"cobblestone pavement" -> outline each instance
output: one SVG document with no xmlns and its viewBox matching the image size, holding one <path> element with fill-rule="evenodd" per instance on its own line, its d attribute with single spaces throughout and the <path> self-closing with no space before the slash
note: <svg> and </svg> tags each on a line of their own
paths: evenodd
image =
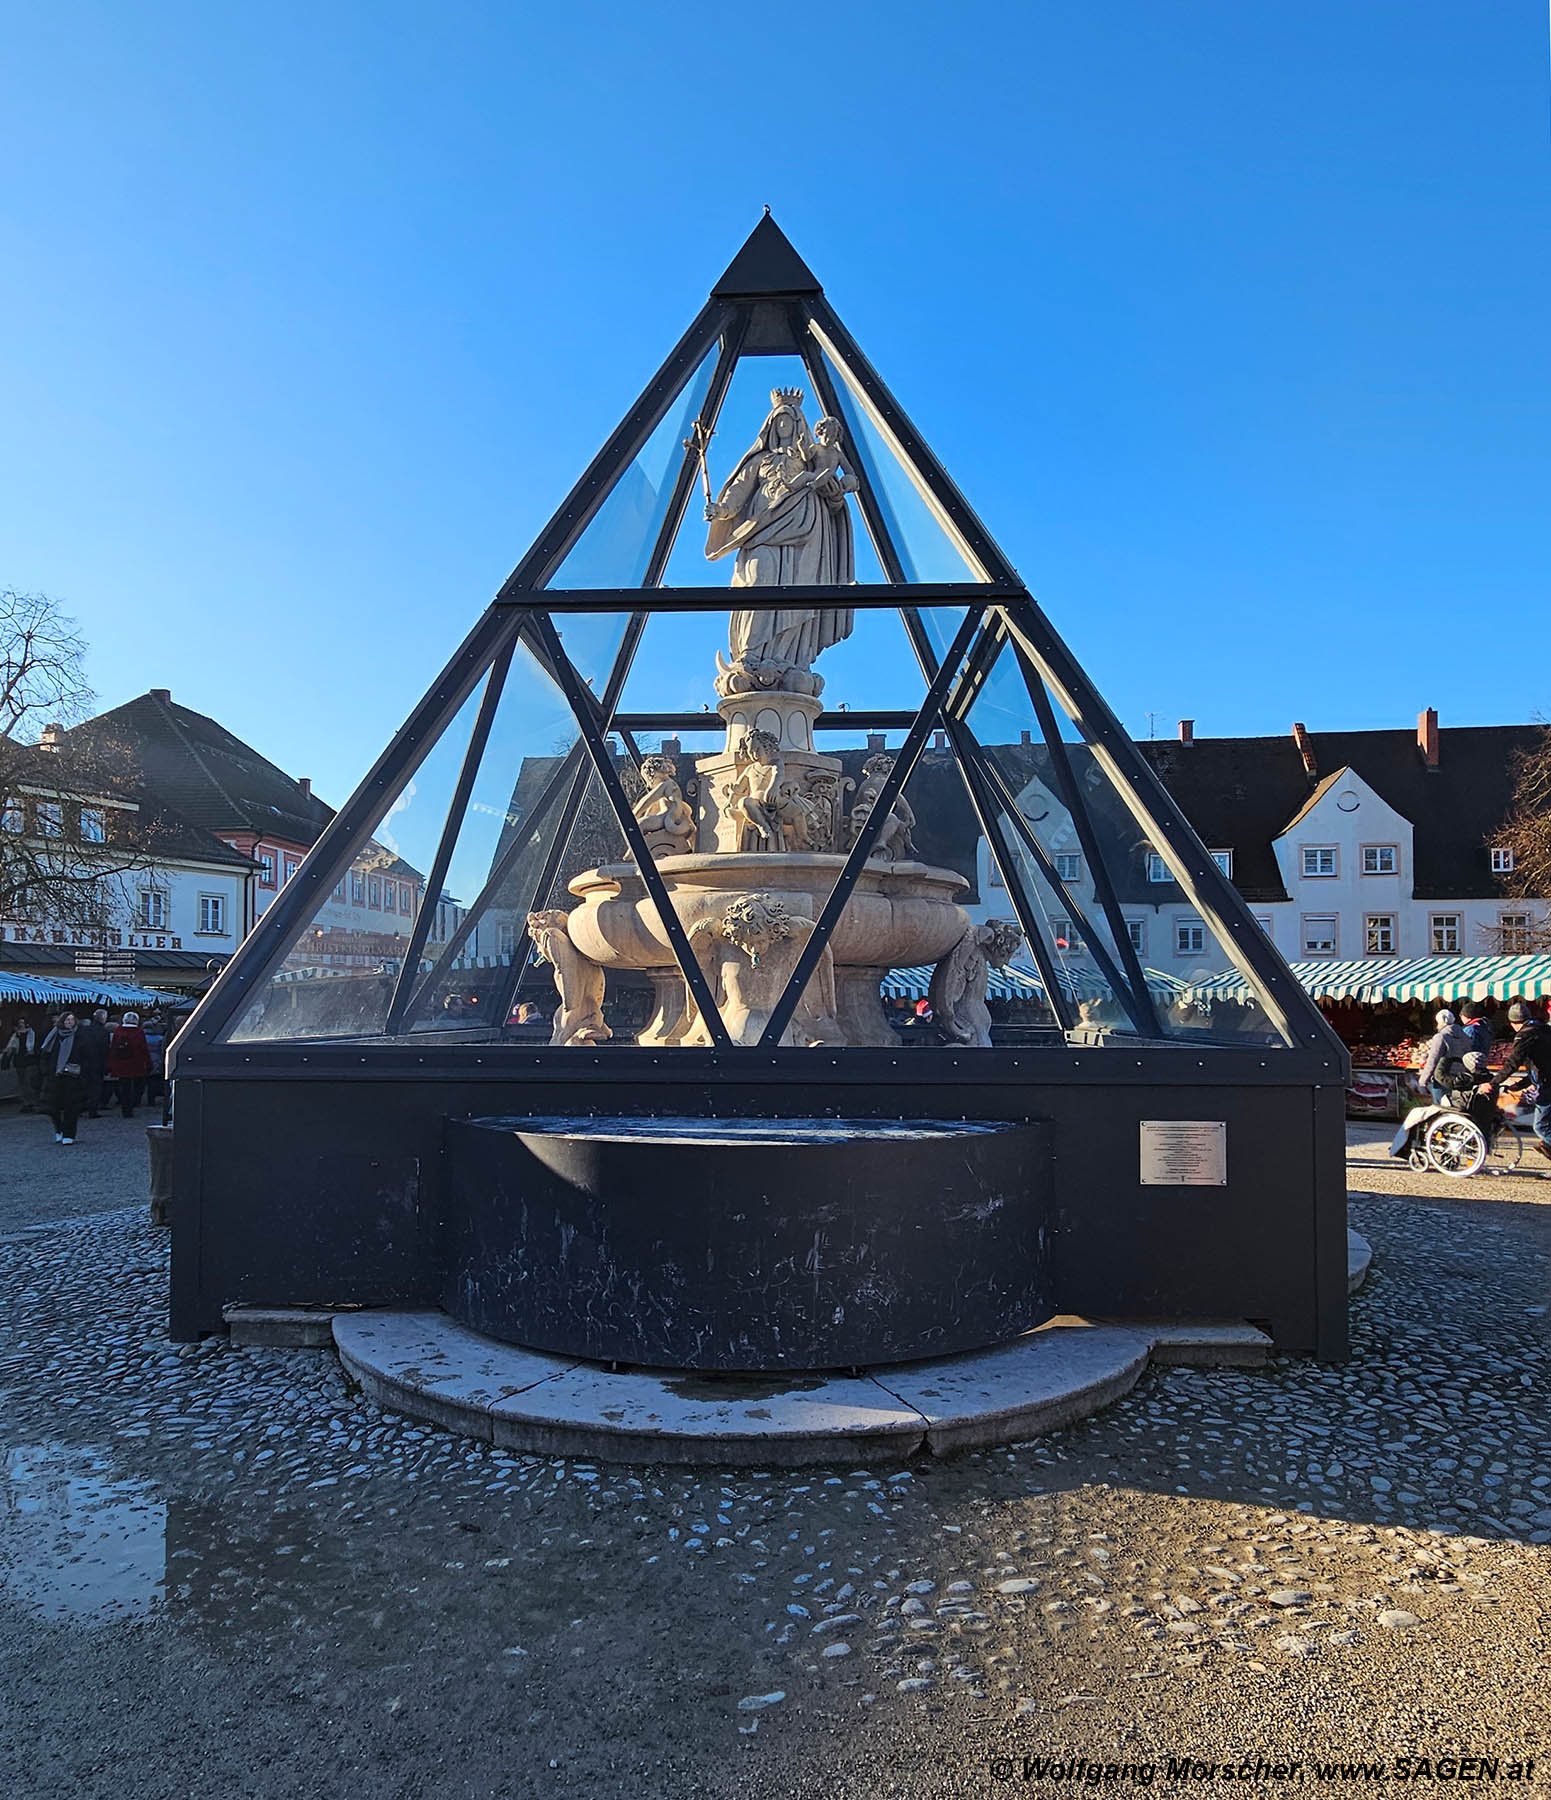
<svg viewBox="0 0 1551 1800">
<path fill-rule="evenodd" d="M 18 1796 L 478 1797 L 535 1795 L 960 1796 L 1051 1786 L 1024 1776 L 1024 1756 L 1155 1765 L 1158 1791 L 1197 1791 L 1167 1761 L 1302 1760 L 1303 1780 L 1247 1770 L 1253 1792 L 1310 1786 L 1313 1761 L 1474 1754 L 1537 1761 L 1528 1792 L 1551 1770 L 1544 1695 L 1551 1613 L 1551 1424 L 1546 1413 L 1551 1186 L 1527 1178 L 1442 1197 L 1366 1197 L 1352 1211 L 1377 1253 L 1369 1287 L 1354 1303 L 1355 1356 L 1339 1368 L 1286 1359 L 1257 1371 L 1160 1370 L 1094 1420 L 1012 1450 L 934 1462 L 731 1475 L 520 1457 L 396 1420 L 363 1400 L 329 1354 L 170 1345 L 162 1334 L 167 1245 L 137 1207 L 0 1240 L 0 1765 Z M 127 1130 L 103 1157 L 111 1202 L 144 1178 Z M 10 1170 L 16 1121 L 0 1124 L 0 1156 Z"/>
<path fill-rule="evenodd" d="M 13 1104 L 0 1105 L 0 1234 L 42 1220 L 55 1220 L 96 1213 L 142 1200 L 147 1192 L 148 1157 L 145 1127 L 160 1123 L 161 1108 L 138 1108 L 133 1119 L 125 1121 L 115 1109 L 96 1119 L 81 1118 L 75 1143 L 65 1147 L 55 1143 L 52 1123 L 45 1114 L 19 1114 Z"/>
</svg>

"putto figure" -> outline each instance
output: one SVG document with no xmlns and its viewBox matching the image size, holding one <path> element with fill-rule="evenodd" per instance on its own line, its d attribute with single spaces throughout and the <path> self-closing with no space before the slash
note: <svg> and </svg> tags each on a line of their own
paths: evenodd
<svg viewBox="0 0 1551 1800">
<path fill-rule="evenodd" d="M 830 417 L 820 421 L 816 443 L 802 412 L 802 389 L 772 389 L 770 411 L 759 436 L 705 512 L 709 527 L 705 556 L 712 562 L 734 554 L 733 587 L 854 584 L 854 538 L 846 497 L 859 486 L 854 476 L 841 471 L 842 426 Z M 734 611 L 729 634 L 733 663 L 807 671 L 820 653 L 851 634 L 854 613 L 848 607 Z"/>
<path fill-rule="evenodd" d="M 890 861 L 916 856 L 918 852 L 911 834 L 916 821 L 913 811 L 901 793 L 893 802 L 889 816 L 884 822 L 869 858 Z M 855 842 L 872 816 L 883 787 L 894 767 L 894 758 L 884 753 L 867 758 L 863 766 L 863 777 L 850 811 L 851 841 Z"/>
<path fill-rule="evenodd" d="M 606 982 L 603 969 L 582 956 L 569 937 L 567 912 L 556 908 L 529 913 L 527 927 L 538 956 L 552 966 L 560 1004 L 553 1016 L 552 1047 L 601 1043 L 613 1037 L 601 1014 Z"/>
<path fill-rule="evenodd" d="M 733 1042 L 743 1045 L 757 1044 L 817 922 L 790 910 L 783 897 L 759 891 L 731 900 L 719 917 L 699 920 L 690 932 L 691 942 Z M 789 1045 L 810 1046 L 845 1042 L 836 1018 L 834 967 L 830 949 L 827 945 L 798 1003 L 782 1042 Z M 697 1021 L 686 1042 L 710 1042 L 703 1021 Z"/>
<path fill-rule="evenodd" d="M 972 1047 L 991 1047 L 991 1018 L 986 998 L 990 966 L 1004 967 L 1024 941 L 1022 930 L 1010 919 L 992 919 L 972 928 L 934 969 L 928 992 L 933 1020 L 951 1043 Z"/>
<path fill-rule="evenodd" d="M 667 856 L 686 854 L 694 847 L 695 821 L 677 780 L 677 764 L 664 754 L 650 754 L 642 758 L 640 772 L 647 789 L 633 804 L 633 813 L 642 828 L 648 850 L 656 862 Z"/>
</svg>

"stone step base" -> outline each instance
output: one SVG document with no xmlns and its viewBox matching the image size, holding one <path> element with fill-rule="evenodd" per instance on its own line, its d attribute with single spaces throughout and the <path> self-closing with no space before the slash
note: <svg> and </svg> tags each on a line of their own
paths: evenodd
<svg viewBox="0 0 1551 1800">
<path fill-rule="evenodd" d="M 436 1311 L 371 1311 L 336 1315 L 332 1335 L 345 1368 L 379 1405 L 520 1452 L 646 1462 L 779 1467 L 949 1451 L 1022 1441 L 1086 1416 L 1132 1388 L 1151 1360 L 1212 1366 L 1263 1362 L 1272 1348 L 1266 1335 L 1243 1323 L 1140 1325 L 1061 1319 L 989 1351 L 853 1374 L 783 1374 L 749 1377 L 639 1370 L 620 1371 L 532 1352 L 480 1336 Z"/>
</svg>

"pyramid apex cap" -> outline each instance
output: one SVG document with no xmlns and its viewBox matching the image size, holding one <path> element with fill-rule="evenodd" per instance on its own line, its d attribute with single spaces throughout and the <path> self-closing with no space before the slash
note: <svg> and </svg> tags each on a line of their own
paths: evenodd
<svg viewBox="0 0 1551 1800">
<path fill-rule="evenodd" d="M 767 210 L 710 293 L 716 299 L 750 298 L 822 293 L 822 287 Z"/>
</svg>

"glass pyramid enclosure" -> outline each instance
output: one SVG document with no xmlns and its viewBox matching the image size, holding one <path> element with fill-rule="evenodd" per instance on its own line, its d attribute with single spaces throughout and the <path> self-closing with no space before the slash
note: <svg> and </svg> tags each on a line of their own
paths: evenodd
<svg viewBox="0 0 1551 1800">
<path fill-rule="evenodd" d="M 1339 1043 L 768 213 L 649 384 L 201 1004 L 174 1046 L 184 1189 L 209 1192 L 214 1122 L 263 1140 L 285 1086 L 291 1118 L 333 1119 L 377 1172 L 355 1183 L 424 1196 L 439 1121 L 472 1109 L 832 1115 L 840 1093 L 851 1115 L 1058 1117 L 1076 1134 L 1104 1133 L 1108 1094 L 1156 1119 L 1254 1117 L 1247 1130 L 1297 1136 L 1301 1215 L 1322 1208 L 1321 1275 L 1299 1297 L 1229 1306 L 1234 1317 L 1289 1318 L 1285 1342 L 1335 1344 L 1335 1113 L 1346 1066 Z M 179 1318 L 193 1331 L 265 1260 L 254 1226 L 184 1256 Z M 1200 950 L 1184 974 L 1148 966 L 1144 926 L 1163 900 L 1189 920 Z M 398 1239 L 366 1290 L 425 1294 L 425 1271 Z M 342 1152 L 321 1122 L 303 1148 L 336 1188 Z M 1130 1298 L 1165 1312 L 1182 1301 L 1157 1289 L 1140 1248 Z M 1134 1147 L 1116 1179 L 1133 1229 L 1140 1176 Z M 1254 1188 L 1238 1147 L 1217 1186 Z M 422 1120 L 394 1152 L 386 1115 Z M 1137 1238 L 1161 1254 L 1168 1238 L 1151 1224 Z"/>
<path fill-rule="evenodd" d="M 990 537 L 823 297 L 817 282 L 767 215 L 682 339 L 396 738 L 225 972 L 180 1044 L 536 1042 L 545 1019 L 556 1051 L 636 1046 L 719 1051 L 893 1047 L 901 1032 L 964 1051 L 1057 1042 L 1330 1047 L 1323 1022 Z M 1242 976 L 1238 1000 L 1143 965 L 1136 926 L 1157 905 L 1159 864 L 1199 930 L 1198 974 Z M 930 1031 L 906 1003 L 918 989 L 934 1013 Z"/>
</svg>

